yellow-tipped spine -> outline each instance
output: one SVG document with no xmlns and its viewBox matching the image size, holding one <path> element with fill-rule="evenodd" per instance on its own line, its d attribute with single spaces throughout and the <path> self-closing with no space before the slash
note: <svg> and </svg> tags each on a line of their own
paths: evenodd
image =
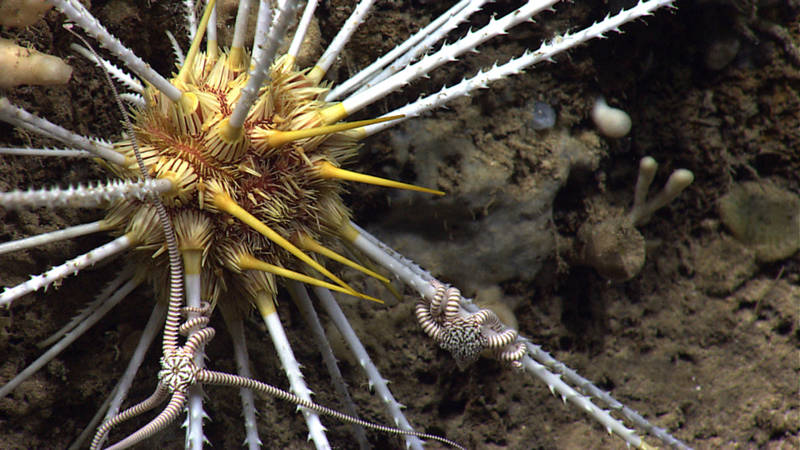
<svg viewBox="0 0 800 450">
<path fill-rule="evenodd" d="M 181 81 L 184 82 L 188 81 L 188 78 L 193 72 L 194 61 L 199 51 L 200 45 L 202 40 L 210 18 L 215 6 L 216 0 L 209 0 L 206 6 L 204 13 L 200 22 L 198 25 L 195 37 L 185 58 L 184 63 L 176 78 Z"/>
<path fill-rule="evenodd" d="M 213 195 L 213 202 L 216 207 L 236 218 L 264 236 L 325 276 L 332 280 L 337 284 L 348 290 L 349 293 L 358 294 L 355 290 L 311 258 L 286 239 L 281 236 L 262 222 L 241 207 L 226 193 L 219 192 Z"/>
<path fill-rule="evenodd" d="M 389 279 L 347 258 L 324 246 L 309 236 L 301 233 L 296 239 L 297 245 L 302 249 L 316 253 L 350 267 L 376 279 L 386 284 L 391 283 Z"/>
<path fill-rule="evenodd" d="M 369 125 L 399 119 L 405 117 L 402 115 L 397 115 L 359 121 L 339 123 L 320 127 L 286 131 L 276 130 L 271 130 L 267 135 L 267 143 L 270 147 L 274 148 L 296 140 L 313 137 L 345 131 L 363 127 Z"/>
<path fill-rule="evenodd" d="M 364 299 L 383 304 L 382 300 L 341 287 L 291 270 L 262 261 L 250 255 L 241 255 L 238 261 L 239 268 L 245 270 L 257 270 L 267 272 L 285 278 L 301 282 L 307 284 L 322 287 L 358 297 Z"/>
<path fill-rule="evenodd" d="M 426 188 L 373 176 L 368 175 L 339 168 L 326 161 L 321 161 L 315 164 L 319 174 L 322 178 L 331 179 L 339 179 L 376 185 L 385 187 L 410 190 L 439 195 L 446 195 L 443 191 Z"/>
</svg>

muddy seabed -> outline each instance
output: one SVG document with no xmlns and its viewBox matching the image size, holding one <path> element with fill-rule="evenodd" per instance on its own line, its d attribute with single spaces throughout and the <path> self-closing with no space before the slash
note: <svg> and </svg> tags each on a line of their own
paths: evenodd
<svg viewBox="0 0 800 450">
<path fill-rule="evenodd" d="M 800 447 L 799 330 L 800 265 L 796 256 L 769 263 L 757 263 L 752 250 L 735 241 L 719 220 L 718 199 L 737 183 L 750 180 L 770 183 L 796 194 L 800 189 L 800 65 L 798 54 L 797 2 L 678 2 L 679 8 L 624 27 L 625 34 L 587 45 L 452 105 L 366 142 L 359 164 L 362 170 L 444 189 L 449 195 L 440 201 L 354 185 L 349 196 L 357 221 L 441 278 L 480 300 L 500 295 L 513 308 L 522 333 L 659 426 L 697 448 L 795 448 Z M 553 397 L 542 382 L 483 358 L 463 372 L 421 332 L 412 317 L 413 293 L 396 303 L 387 291 L 346 271 L 350 281 L 370 294 L 387 299 L 387 307 L 341 299 L 370 352 L 417 429 L 446 436 L 470 448 L 623 448 L 625 443 L 609 435 L 577 409 Z M 121 374 L 152 305 L 151 290 L 142 287 L 107 318 L 0 403 L 0 448 L 64 448 L 80 433 Z M 652 189 L 662 187 L 669 173 L 680 167 L 692 170 L 697 180 L 681 197 L 640 229 L 649 244 L 645 269 L 630 282 L 610 283 L 589 268 L 572 265 L 565 255 L 581 224 L 609 208 L 629 208 L 639 160 L 649 154 L 662 164 Z M 117 138 L 119 117 L 100 74 L 67 48 L 75 39 L 60 28 L 62 17 L 52 11 L 44 21 L 24 31 L 1 34 L 66 57 L 76 70 L 69 86 L 43 89 L 20 88 L 6 94 L 16 103 L 80 133 Z M 40 354 L 35 344 L 62 326 L 114 273 L 115 262 L 66 280 L 60 288 L 26 297 L 0 316 L 0 383 L 10 379 Z M 516 55 L 561 31 L 578 29 L 605 15 L 605 1 L 565 4 L 482 49 L 368 110 L 366 116 L 377 115 L 500 60 Z M 180 30 L 172 2 L 122 1 L 92 3 L 92 12 L 162 74 L 173 68 L 164 29 Z M 331 75 L 341 80 L 447 8 L 435 1 L 381 1 Z M 1 157 L 0 188 L 60 185 L 104 177 L 90 162 Z M 10 286 L 105 241 L 101 235 L 1 257 L 0 282 Z M 281 316 L 318 402 L 340 408 L 299 313 L 287 299 L 280 304 Z M 306 427 L 292 405 L 265 398 L 259 401 L 261 436 L 267 448 L 306 448 Z M 4 241 L 98 218 L 100 211 L 0 211 L 0 238 Z M 216 448 L 236 448 L 243 440 L 238 397 L 233 390 L 209 388 L 207 435 Z M 596 135 L 588 115 L 593 99 L 599 94 L 630 113 L 634 126 L 629 137 L 613 141 Z M 257 378 L 283 387 L 287 385 L 262 324 L 253 316 L 245 329 Z M 341 367 L 363 416 L 384 423 L 388 422 L 358 366 L 342 354 Z M 208 349 L 210 368 L 235 371 L 225 326 L 215 317 L 217 336 Z M 320 24 L 323 40 L 330 40 L 353 6 L 343 0 L 323 3 Z M 555 129 L 534 132 L 529 125 L 532 100 L 548 102 L 559 114 Z M 154 389 L 158 355 L 151 351 L 128 398 L 142 400 Z M 0 140 L 10 145 L 43 145 L 41 139 L 0 124 Z M 565 146 L 580 146 L 585 163 L 566 173 L 555 158 Z M 182 448 L 182 431 L 175 425 L 142 447 Z M 324 419 L 335 448 L 353 448 L 347 427 Z M 370 433 L 375 448 L 403 448 L 399 439 Z M 515 5 L 499 0 L 474 21 L 482 24 L 492 11 L 503 15 Z M 562 187 L 553 200 L 544 190 L 555 182 Z"/>
</svg>

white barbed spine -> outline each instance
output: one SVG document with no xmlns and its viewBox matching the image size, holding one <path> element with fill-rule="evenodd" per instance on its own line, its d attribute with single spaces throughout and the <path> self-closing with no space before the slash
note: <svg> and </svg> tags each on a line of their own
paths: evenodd
<svg viewBox="0 0 800 450">
<path fill-rule="evenodd" d="M 120 93 L 119 96 L 122 100 L 135 107 L 139 108 L 143 108 L 146 106 L 146 102 L 143 96 L 137 94 L 131 93 Z"/>
<path fill-rule="evenodd" d="M 110 282 L 98 293 L 95 300 L 91 302 L 86 306 L 64 326 L 44 340 L 37 344 L 37 348 L 42 349 L 50 346 L 62 337 L 76 326 L 99 307 L 104 301 L 126 281 L 133 277 L 134 272 L 132 267 L 126 267 Z"/>
<path fill-rule="evenodd" d="M 648 15 L 658 8 L 670 6 L 674 0 L 652 0 L 641 2 L 631 9 L 623 11 L 576 33 L 569 33 L 542 44 L 536 51 L 528 52 L 501 65 L 496 65 L 486 71 L 481 71 L 475 76 L 464 80 L 450 87 L 443 88 L 437 93 L 421 98 L 414 102 L 386 114 L 386 116 L 393 115 L 404 115 L 402 119 L 367 126 L 363 129 L 367 135 L 372 135 L 425 112 L 436 108 L 458 97 L 469 95 L 475 90 L 487 88 L 489 83 L 520 73 L 531 66 L 543 61 L 551 61 L 555 55 L 595 38 L 601 38 L 609 31 L 619 31 L 619 26 L 643 16 Z"/>
<path fill-rule="evenodd" d="M 476 31 L 471 31 L 454 43 L 445 45 L 438 51 L 426 56 L 416 63 L 402 70 L 370 88 L 353 95 L 342 101 L 342 105 L 349 115 L 353 113 L 420 77 L 425 76 L 438 67 L 448 62 L 456 60 L 458 56 L 469 51 L 474 51 L 478 45 L 496 36 L 504 34 L 511 28 L 523 22 L 530 20 L 532 16 L 552 6 L 557 0 L 537 0 L 528 3 L 500 19 L 491 19 L 487 25 Z"/>
<path fill-rule="evenodd" d="M 68 450 L 78 450 L 84 448 L 86 440 L 94 434 L 96 427 L 100 424 L 101 420 L 105 421 L 117 414 L 126 398 L 135 377 L 147 352 L 158 334 L 166 314 L 166 304 L 157 301 L 144 328 L 126 368 L 122 375 L 103 403 L 81 433 L 71 444 Z M 104 444 L 105 438 L 100 445 Z"/>
<path fill-rule="evenodd" d="M 50 361 L 79 337 L 110 311 L 116 305 L 139 285 L 141 280 L 133 278 L 129 280 L 118 290 L 104 301 L 102 305 L 81 323 L 66 335 L 15 377 L 0 389 L 0 398 L 3 398 L 16 388 L 16 387 Z"/>
<path fill-rule="evenodd" d="M 217 37 L 218 29 L 217 30 L 218 22 L 218 13 L 219 3 L 215 3 L 214 8 L 210 14 L 208 23 L 206 27 L 206 37 L 207 43 L 211 44 L 210 50 L 207 56 L 216 56 L 216 51 L 219 49 L 214 47 L 214 43 L 218 44 L 218 35 Z M 194 40 L 195 35 L 191 35 L 190 42 Z"/>
<path fill-rule="evenodd" d="M 176 58 L 176 62 L 178 66 L 183 66 L 185 59 L 185 54 L 183 50 L 174 35 L 167 29 L 166 34 L 172 47 L 173 52 Z"/>
<path fill-rule="evenodd" d="M 75 157 L 82 158 L 92 156 L 88 151 L 68 148 L 43 148 L 39 149 L 16 147 L 4 147 L 0 149 L 0 154 L 18 156 L 34 156 L 57 157 Z"/>
<path fill-rule="evenodd" d="M 42 118 L 35 116 L 22 108 L 12 104 L 6 97 L 1 97 L 0 102 L 0 119 L 7 122 L 44 136 L 52 138 L 72 147 L 82 148 L 105 160 L 120 166 L 125 164 L 125 156 L 113 150 L 113 146 L 98 139 L 91 139 L 71 132 Z"/>
<path fill-rule="evenodd" d="M 360 0 L 351 14 L 339 30 L 337 34 L 317 62 L 311 74 L 317 73 L 317 79 L 321 79 L 335 61 L 338 56 L 344 47 L 349 41 L 355 31 L 370 11 L 375 0 Z"/>
<path fill-rule="evenodd" d="M 339 368 L 330 343 L 326 335 L 306 288 L 302 283 L 288 280 L 287 285 L 290 294 L 312 332 L 323 361 L 330 376 L 332 383 L 344 406 L 344 412 L 354 417 L 359 417 L 356 407 L 349 392 L 345 381 Z M 360 425 L 352 424 L 351 428 L 361 449 L 370 448 L 364 428 Z"/>
<path fill-rule="evenodd" d="M 110 75 L 138 94 L 143 94 L 144 88 L 140 82 L 131 75 L 126 72 L 109 61 L 98 57 L 85 47 L 72 43 L 70 48 L 98 66 L 109 72 Z M 167 35 L 171 35 L 169 31 Z"/>
<path fill-rule="evenodd" d="M 588 396 L 594 397 L 602 402 L 609 408 L 617 412 L 632 424 L 646 431 L 671 447 L 684 450 L 691 449 L 685 443 L 675 438 L 665 429 L 655 426 L 635 411 L 624 405 L 609 394 L 596 386 L 590 381 L 580 375 L 574 370 L 554 358 L 540 346 L 532 343 L 526 338 L 520 337 L 521 341 L 525 342 L 530 357 L 562 376 L 567 381 Z"/>
<path fill-rule="evenodd" d="M 404 257 L 351 221 L 349 224 L 358 232 L 358 236 L 351 242 L 355 247 L 376 262 L 387 269 L 396 277 L 415 290 L 429 301 L 433 301 L 437 289 L 431 283 L 435 278 L 408 258 Z"/>
<path fill-rule="evenodd" d="M 600 423 L 610 433 L 616 434 L 629 444 L 635 448 L 642 448 L 643 440 L 636 434 L 634 430 L 625 427 L 623 423 L 613 417 L 606 411 L 593 404 L 589 398 L 581 394 L 561 380 L 559 376 L 550 372 L 546 367 L 538 363 L 528 356 L 524 356 L 522 359 L 523 368 L 527 371 L 543 381 L 554 395 L 558 393 L 561 397 L 564 403 L 569 402 L 574 404 L 584 411 Z"/>
<path fill-rule="evenodd" d="M 260 0 L 256 26 L 252 48 L 251 62 L 261 61 L 264 59 L 263 54 L 265 47 L 265 42 L 269 35 L 269 32 L 273 18 L 273 12 L 269 0 Z"/>
<path fill-rule="evenodd" d="M 279 45 L 285 34 L 289 20 L 294 14 L 297 2 L 293 0 L 286 0 L 275 15 L 270 31 L 263 45 L 264 48 L 259 59 L 254 59 L 251 66 L 255 66 L 250 74 L 247 84 L 242 90 L 238 100 L 229 119 L 229 125 L 234 128 L 242 127 L 251 107 L 254 103 L 261 86 L 267 78 L 268 71 Z"/>
<path fill-rule="evenodd" d="M 0 295 L 0 306 L 9 306 L 12 301 L 24 295 L 48 286 L 71 275 L 75 275 L 81 270 L 113 256 L 131 247 L 133 242 L 130 236 L 124 235 L 110 242 L 52 268 L 40 275 L 31 276 L 31 279 L 14 287 L 6 288 Z"/>
<path fill-rule="evenodd" d="M 197 18 L 195 12 L 195 7 L 194 0 L 183 0 L 184 13 L 189 41 L 193 40 L 197 31 Z"/>
<path fill-rule="evenodd" d="M 548 380 L 558 375 L 545 376 L 534 364 L 526 363 L 525 359 L 533 358 L 540 363 L 564 376 L 566 380 L 582 390 L 587 394 L 598 398 L 610 408 L 618 412 L 633 424 L 672 446 L 680 448 L 688 448 L 685 444 L 672 436 L 665 430 L 653 425 L 633 410 L 625 406 L 562 363 L 556 360 L 546 352 L 523 336 L 518 334 L 516 342 L 525 343 L 529 355 L 522 358 L 523 367 L 538 377 Z M 417 290 L 420 295 L 433 304 L 441 303 L 442 299 L 438 298 L 436 286 L 442 284 L 426 271 L 407 258 L 401 256 L 385 244 L 352 222 L 349 223 L 360 234 L 352 242 L 354 246 L 398 277 L 405 283 Z M 480 308 L 469 299 L 461 296 L 461 307 L 469 313 L 478 313 Z M 602 415 L 596 416 L 590 412 L 593 417 L 605 424 L 608 419 Z M 621 432 L 627 430 L 621 422 L 616 428 Z M 558 391 L 563 395 L 573 395 L 568 391 Z M 430 334 L 427 328 L 425 334 Z"/>
<path fill-rule="evenodd" d="M 104 229 L 102 220 L 89 223 L 73 226 L 58 230 L 42 233 L 38 235 L 25 238 L 0 244 L 0 254 L 18 251 L 69 239 L 101 231 Z"/>
<path fill-rule="evenodd" d="M 397 427 L 406 430 L 414 431 L 402 411 L 403 405 L 396 401 L 388 388 L 387 380 L 383 378 L 369 356 L 366 350 L 331 293 L 327 288 L 315 287 L 314 291 L 321 304 L 332 321 L 342 335 L 355 357 L 364 370 L 369 380 L 370 388 L 374 388 L 386 406 Z M 405 436 L 406 445 L 415 450 L 422 450 L 422 441 L 414 436 Z"/>
<path fill-rule="evenodd" d="M 315 11 L 318 4 L 318 0 L 309 0 L 306 4 L 304 11 L 299 23 L 292 41 L 289 47 L 287 54 L 293 57 L 297 57 L 302 44 Z"/>
<path fill-rule="evenodd" d="M 13 209 L 27 207 L 64 207 L 77 208 L 96 207 L 118 199 L 134 199 L 143 200 L 148 196 L 167 192 L 173 189 L 172 181 L 164 179 L 152 179 L 144 181 L 110 180 L 103 183 L 99 182 L 95 185 L 69 187 L 64 189 L 58 187 L 24 191 L 13 191 L 0 193 L 0 208 Z"/>
<path fill-rule="evenodd" d="M 292 392 L 300 398 L 310 402 L 312 393 L 307 386 L 284 330 L 276 311 L 265 315 L 263 318 L 283 368 L 289 380 Z M 325 433 L 325 427 L 321 424 L 318 413 L 299 407 L 304 415 L 309 431 L 309 437 L 314 443 L 317 449 L 331 449 Z"/>
<path fill-rule="evenodd" d="M 235 306 L 228 305 L 227 303 L 219 303 L 226 326 L 231 336 L 238 375 L 244 377 L 249 378 L 253 377 L 248 354 L 247 345 L 244 332 L 243 321 L 242 315 L 235 310 Z M 257 420 L 257 410 L 255 406 L 255 398 L 252 389 L 240 388 L 239 392 L 242 404 L 242 415 L 244 419 L 245 431 L 245 437 L 244 444 L 251 450 L 255 450 L 260 449 L 263 444 L 258 433 Z"/>
<path fill-rule="evenodd" d="M 174 102 L 180 100 L 182 93 L 166 79 L 160 75 L 105 29 L 95 17 L 81 4 L 75 0 L 49 0 L 55 7 L 83 29 L 86 33 L 93 37 L 105 48 L 122 60 L 128 68 L 159 90 Z"/>
<path fill-rule="evenodd" d="M 186 429 L 186 435 L 185 444 L 188 449 L 201 450 L 208 440 L 203 432 L 203 421 L 209 417 L 205 412 L 203 406 L 203 399 L 204 395 L 202 384 L 195 384 L 188 389 L 188 395 L 186 407 L 187 415 L 184 425 Z M 186 306 L 195 310 L 201 310 L 201 274 L 185 271 L 185 284 Z M 205 367 L 205 345 L 198 345 L 193 360 L 196 367 L 201 370 Z M 198 318 L 201 314 L 189 311 L 187 321 Z M 189 337 L 197 331 L 192 329 L 189 333 Z"/>
<path fill-rule="evenodd" d="M 231 48 L 243 48 L 245 40 L 251 7 L 252 9 L 253 0 L 240 0 L 238 6 L 236 20 L 235 20 L 233 36 L 231 44 Z M 262 1 L 260 5 L 269 7 L 269 2 Z M 258 14 L 261 15 L 261 9 Z"/>
<path fill-rule="evenodd" d="M 357 93 L 363 91 L 373 86 L 394 74 L 403 69 L 423 55 L 437 42 L 444 38 L 447 34 L 466 20 L 473 14 L 481 9 L 486 2 L 482 0 L 472 0 L 467 7 L 458 12 L 440 27 L 425 37 L 423 41 L 416 45 L 389 65 L 377 75 L 371 78 L 355 92 Z"/>
<path fill-rule="evenodd" d="M 428 36 L 435 30 L 437 30 L 454 15 L 463 9 L 466 5 L 476 0 L 462 0 L 450 9 L 396 47 L 347 80 L 335 86 L 327 95 L 326 100 L 333 101 L 363 86 L 365 82 L 388 65 L 394 62 Z"/>
</svg>

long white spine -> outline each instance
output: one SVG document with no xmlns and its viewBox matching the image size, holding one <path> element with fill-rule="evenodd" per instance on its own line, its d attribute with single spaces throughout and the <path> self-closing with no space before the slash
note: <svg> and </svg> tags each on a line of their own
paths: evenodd
<svg viewBox="0 0 800 450">
<path fill-rule="evenodd" d="M 631 9 L 623 11 L 576 33 L 566 34 L 543 44 L 535 51 L 526 53 L 499 66 L 496 65 L 487 71 L 479 73 L 475 76 L 460 82 L 391 112 L 385 115 L 404 115 L 402 119 L 371 125 L 364 128 L 366 135 L 372 135 L 410 118 L 418 116 L 424 112 L 434 109 L 456 98 L 467 95 L 478 89 L 487 88 L 489 83 L 496 81 L 521 72 L 533 65 L 543 61 L 550 61 L 556 55 L 579 45 L 594 38 L 603 38 L 605 33 L 612 31 L 620 32 L 619 27 L 628 22 L 649 14 L 659 8 L 671 5 L 674 0 L 652 0 L 648 2 L 641 2 Z"/>
<path fill-rule="evenodd" d="M 559 0 L 539 0 L 531 1 L 500 19 L 493 19 L 485 26 L 479 30 L 470 32 L 462 38 L 452 44 L 443 46 L 439 51 L 425 57 L 418 62 L 404 69 L 392 76 L 370 88 L 353 95 L 344 100 L 342 104 L 347 113 L 351 114 L 407 84 L 415 79 L 426 75 L 436 68 L 448 62 L 453 61 L 460 55 L 468 51 L 472 51 L 480 44 L 496 36 L 507 33 L 509 29 L 523 22 L 528 21 L 531 17 L 554 4 Z"/>
<path fill-rule="evenodd" d="M 25 110 L 14 105 L 3 96 L 0 100 L 0 119 L 38 134 L 58 140 L 69 146 L 84 149 L 110 162 L 120 166 L 125 165 L 125 157 L 121 154 L 114 151 L 111 145 L 73 133 L 42 118 L 36 117 Z"/>
<path fill-rule="evenodd" d="M 90 223 L 74 226 L 59 230 L 44 233 L 26 238 L 0 244 L 0 254 L 18 251 L 51 243 L 70 239 L 101 231 L 103 230 L 102 221 L 97 221 Z"/>
<path fill-rule="evenodd" d="M 170 31 L 166 31 L 166 34 L 170 42 L 178 66 L 183 66 L 185 59 L 185 54 L 180 45 L 175 37 Z"/>
<path fill-rule="evenodd" d="M 162 327 L 166 314 L 167 305 L 162 302 L 157 302 L 153 309 L 126 369 L 107 399 L 80 435 L 70 446 L 69 450 L 77 450 L 85 447 L 83 443 L 93 435 L 101 421 L 105 422 L 119 413 L 122 404 L 125 400 L 136 375 L 146 354 Z M 105 439 L 99 444 L 102 446 Z"/>
<path fill-rule="evenodd" d="M 623 423 L 613 417 L 606 411 L 594 405 L 588 397 L 584 396 L 562 381 L 559 375 L 553 374 L 544 366 L 536 362 L 528 356 L 524 356 L 522 360 L 523 368 L 544 382 L 553 394 L 559 393 L 564 403 L 569 402 L 574 404 L 584 411 L 600 423 L 610 434 L 613 433 L 618 435 L 630 445 L 636 448 L 641 448 L 643 441 L 633 430 L 625 427 Z"/>
<path fill-rule="evenodd" d="M 354 9 L 328 47 L 324 52 L 316 64 L 314 70 L 319 71 L 323 74 L 327 72 L 351 37 L 357 28 L 362 22 L 371 9 L 375 0 L 361 0 Z"/>
<path fill-rule="evenodd" d="M 297 57 L 302 43 L 304 39 L 311 21 L 313 18 L 314 13 L 318 4 L 318 0 L 309 0 L 306 5 L 305 9 L 292 40 L 287 54 L 293 57 Z"/>
<path fill-rule="evenodd" d="M 118 414 L 122 404 L 124 401 L 138 371 L 150 346 L 161 329 L 166 313 L 167 305 L 163 302 L 157 302 L 148 320 L 127 367 L 114 390 L 114 395 L 109 404 L 109 408 L 105 415 L 105 421 Z"/>
<path fill-rule="evenodd" d="M 239 98 L 229 119 L 229 125 L 234 128 L 242 127 L 251 107 L 255 101 L 260 88 L 266 79 L 269 68 L 276 53 L 281 40 L 284 36 L 289 20 L 293 15 L 297 2 L 293 0 L 286 0 L 275 16 L 272 26 L 265 42 L 259 59 L 253 61 L 254 69 L 250 72 L 250 76 L 246 85 L 242 90 Z"/>
<path fill-rule="evenodd" d="M 187 407 L 188 411 L 186 425 L 186 438 L 185 442 L 186 448 L 196 450 L 202 450 L 204 444 L 207 440 L 203 431 L 203 421 L 208 417 L 203 408 L 203 390 L 202 385 L 198 383 L 189 388 Z M 199 309 L 201 306 L 201 277 L 199 273 L 187 273 L 185 275 L 186 305 L 191 308 L 195 308 Z M 204 348 L 199 347 L 195 355 L 194 360 L 195 365 L 200 369 L 204 368 L 204 361 L 205 355 Z M 189 313 L 189 319 L 198 317 L 198 313 Z"/>
<path fill-rule="evenodd" d="M 191 41 L 193 40 L 197 31 L 197 17 L 196 19 L 194 0 L 183 0 L 187 30 L 189 39 Z"/>
<path fill-rule="evenodd" d="M 207 42 L 212 43 L 218 43 L 218 32 L 217 34 L 218 26 L 218 13 L 219 3 L 215 3 L 214 9 L 211 12 L 207 26 L 206 32 L 206 36 Z"/>
<path fill-rule="evenodd" d="M 473 0 L 468 6 L 456 14 L 441 27 L 433 32 L 417 45 L 412 48 L 374 77 L 357 90 L 358 93 L 373 86 L 408 66 L 416 60 L 426 52 L 437 42 L 445 37 L 447 33 L 454 29 L 482 7 L 485 1 L 477 1 Z"/>
<path fill-rule="evenodd" d="M 135 198 L 141 200 L 148 196 L 167 192 L 172 189 L 172 182 L 165 179 L 151 179 L 144 181 L 113 180 L 94 186 L 84 186 L 70 187 L 65 189 L 57 188 L 22 191 L 13 191 L 0 193 L 0 207 L 9 209 L 27 207 L 69 207 L 73 208 L 96 207 L 114 200 Z"/>
<path fill-rule="evenodd" d="M 623 405 L 609 394 L 603 391 L 562 363 L 556 360 L 539 346 L 532 344 L 526 337 L 519 335 L 518 340 L 526 344 L 530 356 L 525 355 L 522 366 L 533 375 L 545 381 L 551 390 L 556 390 L 564 398 L 580 406 L 607 428 L 615 432 L 632 445 L 641 439 L 605 411 L 594 406 L 588 397 L 595 397 L 620 414 L 632 423 L 650 433 L 674 448 L 688 449 L 685 444 L 672 436 L 664 429 L 654 426 L 635 411 Z M 426 299 L 431 300 L 434 291 L 430 281 L 437 281 L 433 276 L 410 260 L 401 256 L 385 244 L 352 222 L 350 224 L 360 235 L 353 242 L 354 246 L 397 276 L 407 284 L 413 287 Z M 462 297 L 461 307 L 470 312 L 475 313 L 480 309 L 468 299 Z M 582 396 L 569 386 L 563 387 L 564 383 L 559 379 L 559 375 L 583 391 L 587 397 Z M 547 368 L 556 371 L 560 375 L 550 373 Z M 559 383 L 551 383 L 555 378 Z M 616 425 L 609 426 L 612 420 Z M 582 398 L 577 400 L 576 394 Z"/>
<path fill-rule="evenodd" d="M 368 376 L 370 388 L 374 388 L 386 406 L 397 427 L 406 430 L 414 430 L 402 412 L 402 405 L 396 401 L 388 388 L 387 381 L 381 376 L 352 327 L 350 325 L 330 291 L 325 288 L 315 287 L 314 291 L 321 304 L 344 338 L 356 358 Z M 404 436 L 407 446 L 416 450 L 422 450 L 422 441 L 414 436 Z"/>
<path fill-rule="evenodd" d="M 358 417 L 358 413 L 338 365 L 332 349 L 306 288 L 301 283 L 291 280 L 288 284 L 288 288 L 292 297 L 311 330 L 324 363 L 329 374 L 340 401 L 344 404 L 345 412 L 354 417 Z M 354 433 L 360 448 L 365 449 L 370 448 L 366 436 L 364 428 L 355 424 L 350 426 Z"/>
<path fill-rule="evenodd" d="M 294 355 L 279 318 L 277 312 L 272 312 L 263 318 L 289 381 L 293 393 L 304 400 L 311 401 L 311 392 L 308 388 L 304 380 L 298 363 Z M 307 424 L 310 438 L 314 443 L 317 449 L 330 449 L 331 447 L 327 439 L 324 426 L 321 423 L 317 413 L 301 408 Z"/>
<path fill-rule="evenodd" d="M 520 339 L 525 342 L 530 357 L 560 375 L 568 382 L 575 386 L 589 397 L 594 398 L 604 403 L 607 407 L 616 411 L 628 421 L 658 438 L 671 447 L 686 450 L 690 448 L 684 443 L 672 436 L 664 429 L 652 424 L 635 411 L 616 400 L 609 393 L 602 390 L 570 368 L 557 360 L 539 346 L 534 344 L 522 336 Z M 477 310 L 477 306 L 470 304 L 470 306 Z"/>
<path fill-rule="evenodd" d="M 231 336 L 238 375 L 247 378 L 252 378 L 252 372 L 250 365 L 243 324 L 243 320 L 241 314 L 235 311 L 230 311 L 236 307 L 226 307 L 220 302 L 220 306 L 226 326 Z M 261 448 L 262 444 L 257 427 L 257 411 L 255 405 L 254 393 L 251 389 L 241 388 L 239 391 L 242 404 L 242 413 L 245 423 L 245 437 L 244 444 L 251 450 L 256 450 Z"/>
<path fill-rule="evenodd" d="M 133 277 L 134 271 L 132 267 L 127 267 L 114 278 L 111 282 L 101 290 L 94 301 L 90 302 L 87 306 L 82 309 L 78 315 L 74 317 L 60 329 L 44 340 L 37 344 L 37 348 L 42 349 L 50 346 L 63 337 L 67 333 L 73 329 L 87 317 L 91 314 L 126 281 Z"/>
<path fill-rule="evenodd" d="M 147 81 L 173 101 L 176 102 L 180 100 L 182 93 L 166 79 L 160 75 L 105 29 L 95 17 L 81 4 L 75 0 L 47 0 L 72 21 L 79 25 L 86 33 L 93 37 L 105 48 L 122 60 L 124 64 L 141 78 Z"/>
<path fill-rule="evenodd" d="M 358 232 L 358 236 L 351 242 L 355 247 L 374 261 L 388 270 L 406 284 L 414 289 L 422 296 L 430 301 L 433 300 L 436 289 L 430 281 L 436 280 L 427 272 L 408 259 L 402 256 L 354 223 L 349 224 Z"/>
<path fill-rule="evenodd" d="M 334 87 L 326 98 L 327 101 L 333 101 L 361 87 L 365 81 L 401 57 L 427 37 L 441 28 L 444 23 L 449 21 L 455 14 L 464 9 L 466 5 L 477 0 L 462 0 L 405 41 L 346 81 Z M 484 0 L 478 0 L 477 3 L 484 3 Z"/>
<path fill-rule="evenodd" d="M 70 149 L 65 148 L 53 149 L 45 148 L 37 149 L 17 147 L 4 147 L 0 149 L 0 154 L 16 156 L 33 156 L 56 157 L 72 157 L 83 158 L 91 156 L 91 153 L 84 150 Z"/>
<path fill-rule="evenodd" d="M 125 283 L 122 287 L 106 300 L 100 308 L 99 308 L 83 322 L 68 333 L 58 342 L 10 381 L 0 389 L 0 398 L 5 397 L 21 383 L 32 375 L 66 348 L 105 315 L 134 289 L 139 285 L 140 280 L 132 279 Z"/>
<path fill-rule="evenodd" d="M 253 41 L 251 61 L 255 62 L 264 60 L 263 53 L 265 49 L 265 44 L 269 34 L 269 30 L 273 17 L 271 3 L 267 0 L 260 0 L 256 27 Z"/>
<path fill-rule="evenodd" d="M 252 0 L 243 0 L 239 1 L 233 36 L 231 46 L 231 48 L 243 48 L 245 40 L 248 24 L 250 12 L 252 5 Z M 266 4 L 268 5 L 268 2 L 261 1 L 262 7 Z"/>
<path fill-rule="evenodd" d="M 120 93 L 119 95 L 120 99 L 133 106 L 137 108 L 143 108 L 147 105 L 143 97 L 137 94 L 131 93 Z"/>
<path fill-rule="evenodd" d="M 75 275 L 81 270 L 96 263 L 113 256 L 131 247 L 132 241 L 128 235 L 124 235 L 112 241 L 66 262 L 47 271 L 40 275 L 32 276 L 31 279 L 16 286 L 11 288 L 6 288 L 0 295 L 0 306 L 9 306 L 10 302 L 24 295 L 46 287 L 55 282 L 63 279 L 70 275 Z"/>
<path fill-rule="evenodd" d="M 130 89 L 139 94 L 144 94 L 144 88 L 141 83 L 132 76 L 112 63 L 102 58 L 99 58 L 84 47 L 77 44 L 71 44 L 70 48 L 95 64 L 109 72 L 110 75 L 125 85 Z M 168 37 L 172 34 L 168 32 Z M 174 37 L 172 37 L 171 41 L 174 41 Z"/>
</svg>

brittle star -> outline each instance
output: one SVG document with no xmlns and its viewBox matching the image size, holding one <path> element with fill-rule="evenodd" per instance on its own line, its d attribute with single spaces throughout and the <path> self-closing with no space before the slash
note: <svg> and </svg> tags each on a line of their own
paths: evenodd
<svg viewBox="0 0 800 450">
<path fill-rule="evenodd" d="M 128 448 L 157 433 L 164 429 L 178 418 L 188 397 L 188 392 L 193 386 L 201 384 L 221 385 L 249 389 L 284 400 L 344 422 L 358 425 L 391 434 L 413 435 L 422 439 L 436 440 L 459 449 L 464 449 L 459 444 L 441 437 L 419 432 L 409 431 L 368 422 L 302 399 L 295 395 L 274 386 L 245 377 L 204 369 L 195 364 L 195 357 L 200 350 L 214 338 L 215 330 L 208 326 L 210 306 L 206 303 L 200 308 L 185 307 L 181 309 L 186 314 L 200 314 L 200 316 L 189 319 L 179 327 L 180 334 L 189 336 L 183 346 L 171 345 L 165 338 L 164 355 L 161 359 L 161 369 L 158 374 L 159 381 L 156 390 L 149 398 L 109 419 L 99 427 L 92 441 L 91 448 L 96 449 L 100 447 L 108 432 L 114 427 L 125 421 L 149 411 L 171 396 L 167 405 L 161 413 L 139 430 L 109 448 L 114 449 Z"/>
<path fill-rule="evenodd" d="M 518 332 L 505 326 L 493 311 L 484 308 L 472 314 L 461 308 L 462 295 L 456 287 L 449 287 L 432 280 L 436 291 L 430 303 L 423 297 L 417 302 L 415 310 L 416 318 L 425 332 L 442 348 L 450 352 L 461 369 L 474 362 L 486 348 L 494 353 L 495 358 L 516 368 L 522 368 L 521 360 L 526 353 L 525 345 L 517 340 Z"/>
</svg>

